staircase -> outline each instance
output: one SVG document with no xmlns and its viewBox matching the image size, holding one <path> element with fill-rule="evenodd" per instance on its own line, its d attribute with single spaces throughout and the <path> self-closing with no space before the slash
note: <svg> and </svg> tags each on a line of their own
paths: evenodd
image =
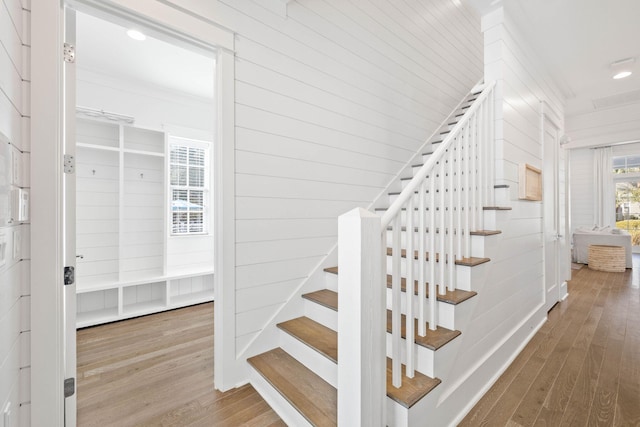
<svg viewBox="0 0 640 427">
<path fill-rule="evenodd" d="M 481 291 L 484 275 L 477 270 L 491 261 L 486 255 L 485 244 L 501 233 L 497 228 L 500 212 L 511 208 L 496 205 L 495 200 L 507 200 L 505 196 L 496 198 L 495 193 L 509 191 L 505 186 L 494 186 L 492 172 L 475 165 L 475 158 L 491 158 L 492 152 L 479 150 L 481 133 L 490 141 L 493 136 L 489 131 L 472 128 L 483 118 L 491 122 L 490 110 L 475 106 L 481 96 L 486 106 L 493 100 L 484 93 L 494 87 L 488 85 L 483 93 L 473 90 L 425 145 L 407 169 L 407 176 L 400 176 L 389 188 L 388 199 L 374 210 L 381 218 L 382 262 L 384 271 L 381 286 L 386 283 L 386 398 L 383 403 L 386 420 L 379 420 L 381 425 L 398 426 L 423 425 L 437 405 L 438 386 L 447 376 L 451 363 L 459 349 L 459 338 L 471 317 L 474 296 Z M 325 268 L 326 288 L 302 295 L 305 315 L 279 324 L 279 347 L 248 359 L 251 383 L 289 426 L 336 426 L 338 417 L 338 375 L 339 357 L 350 357 L 338 354 L 339 271 L 351 265 Z M 349 396 L 341 396 L 342 405 L 349 405 Z M 473 172 L 464 172 L 460 167 L 467 164 Z"/>
</svg>

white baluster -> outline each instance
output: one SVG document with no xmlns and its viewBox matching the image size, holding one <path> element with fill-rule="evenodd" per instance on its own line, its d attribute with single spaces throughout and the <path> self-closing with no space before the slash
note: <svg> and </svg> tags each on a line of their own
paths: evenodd
<svg viewBox="0 0 640 427">
<path fill-rule="evenodd" d="M 445 175 L 446 171 L 444 159 L 441 159 L 438 169 L 439 177 L 438 183 L 439 193 L 439 216 L 438 225 L 439 239 L 438 258 L 439 280 L 439 290 L 441 294 L 446 294 L 446 280 L 445 276 L 446 272 L 446 260 L 445 233 L 446 219 L 445 192 L 446 186 Z"/>
<path fill-rule="evenodd" d="M 410 378 L 414 377 L 415 362 L 414 357 L 414 320 L 413 309 L 414 281 L 414 267 L 416 263 L 420 261 L 420 254 L 418 254 L 418 261 L 414 261 L 414 245 L 413 241 L 414 231 L 414 195 L 408 199 L 407 208 L 406 235 L 406 257 L 405 261 L 406 267 L 406 288 L 405 332 L 406 340 L 406 376 Z"/>
<path fill-rule="evenodd" d="M 392 382 L 394 387 L 399 388 L 402 382 L 401 377 L 401 277 L 401 214 L 398 214 L 393 221 L 392 248 Z"/>
<path fill-rule="evenodd" d="M 455 262 L 454 231 L 455 227 L 454 216 L 454 152 L 453 148 L 449 150 L 448 157 L 448 219 L 447 223 L 448 227 L 447 229 L 448 235 L 448 251 L 447 251 L 449 275 L 448 276 L 447 288 L 452 291 L 455 289 Z"/>
<path fill-rule="evenodd" d="M 425 288 L 427 280 L 427 264 L 425 261 L 425 255 L 427 251 L 426 246 L 426 242 L 427 236 L 426 232 L 427 222 L 426 200 L 427 194 L 427 181 L 423 179 L 419 189 L 419 210 L 421 213 L 419 219 L 419 256 L 418 263 L 419 267 L 418 292 L 418 335 L 422 337 L 426 336 L 426 318 L 425 311 L 426 295 Z"/>
<path fill-rule="evenodd" d="M 434 330 L 436 329 L 437 321 L 437 304 L 436 300 L 437 295 L 436 284 L 436 256 L 435 252 L 436 244 L 436 200 L 435 193 L 436 173 L 434 168 L 430 174 L 429 179 L 429 264 L 429 277 L 428 281 L 429 285 L 429 308 L 430 312 L 429 321 L 429 329 Z"/>
</svg>

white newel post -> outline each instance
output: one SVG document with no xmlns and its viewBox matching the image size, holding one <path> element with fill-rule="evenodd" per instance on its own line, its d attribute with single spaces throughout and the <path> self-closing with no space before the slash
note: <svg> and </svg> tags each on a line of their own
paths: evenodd
<svg viewBox="0 0 640 427">
<path fill-rule="evenodd" d="M 339 217 L 338 231 L 339 251 L 339 274 L 338 278 L 339 298 L 338 325 L 338 426 L 345 427 L 365 426 L 373 427 L 386 425 L 386 353 L 385 348 L 386 318 L 385 289 L 381 280 L 381 218 L 365 209 L 357 208 Z"/>
</svg>

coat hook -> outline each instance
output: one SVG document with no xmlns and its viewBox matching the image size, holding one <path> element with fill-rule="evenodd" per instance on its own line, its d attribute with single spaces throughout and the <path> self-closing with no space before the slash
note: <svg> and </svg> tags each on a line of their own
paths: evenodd
<svg viewBox="0 0 640 427">
<path fill-rule="evenodd" d="M 144 178 L 144 174 L 142 173 L 140 173 L 140 178 L 143 179 Z"/>
<path fill-rule="evenodd" d="M 94 175 L 96 174 L 96 170 L 94 168 L 92 171 L 93 176 Z"/>
</svg>

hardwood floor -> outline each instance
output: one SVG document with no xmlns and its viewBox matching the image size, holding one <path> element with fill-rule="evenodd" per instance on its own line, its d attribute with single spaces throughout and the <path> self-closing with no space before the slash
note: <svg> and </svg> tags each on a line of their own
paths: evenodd
<svg viewBox="0 0 640 427">
<path fill-rule="evenodd" d="M 552 309 L 547 322 L 505 372 L 462 422 L 460 426 L 640 426 L 640 256 L 634 256 L 634 269 L 621 273 L 594 272 L 586 267 L 574 272 L 569 284 L 569 298 Z M 285 425 L 250 385 L 223 394 L 213 389 L 213 303 L 78 331 L 78 426 L 281 426 Z"/>
<path fill-rule="evenodd" d="M 249 384 L 223 394 L 213 388 L 213 353 L 214 313 L 213 302 L 182 309 L 80 330 L 77 334 L 78 427 L 93 426 L 248 426 L 259 427 L 286 426 Z"/>
<path fill-rule="evenodd" d="M 621 273 L 608 273 L 589 270 L 586 266 L 576 271 L 568 285 L 569 297 L 550 311 L 549 320 L 534 337 L 512 364 L 465 418 L 459 426 L 640 426 L 640 256 L 634 255 L 634 269 Z"/>
</svg>

